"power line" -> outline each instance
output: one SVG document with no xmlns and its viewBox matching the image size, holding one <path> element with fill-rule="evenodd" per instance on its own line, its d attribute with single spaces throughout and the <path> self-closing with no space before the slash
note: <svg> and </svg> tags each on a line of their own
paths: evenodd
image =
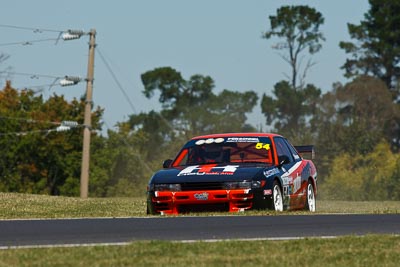
<svg viewBox="0 0 400 267">
<path fill-rule="evenodd" d="M 141 156 L 140 154 L 131 143 L 128 142 L 123 136 L 119 135 L 117 135 L 124 144 L 125 144 L 127 148 L 128 146 L 134 153 L 135 151 L 134 156 L 136 156 L 139 161 L 149 172 L 154 173 L 154 171 Z M 108 130 L 110 130 L 110 128 L 106 121 L 103 121 L 103 122 Z"/>
<path fill-rule="evenodd" d="M 2 71 L 4 72 L 0 72 L 0 74 L 15 75 L 26 76 L 30 76 L 31 79 L 43 77 L 44 78 L 52 78 L 50 79 L 61 78 L 65 76 L 60 76 L 48 75 L 40 74 L 30 73 L 18 72 Z"/>
<path fill-rule="evenodd" d="M 23 121 L 29 123 L 38 123 L 47 124 L 58 125 L 62 125 L 63 122 L 54 122 L 50 121 L 38 120 L 31 119 L 21 118 L 6 116 L 0 116 L 0 119 L 6 119 L 10 120 Z"/>
<path fill-rule="evenodd" d="M 59 84 L 57 84 L 57 81 L 60 79 L 58 78 L 51 83 L 35 85 L 26 85 L 14 86 L 14 85 L 12 86 L 16 88 L 19 90 L 32 90 L 34 94 L 44 91 L 46 87 L 48 89 L 46 90 L 51 90 L 53 87 L 58 86 L 63 86 Z"/>
<path fill-rule="evenodd" d="M 56 85 L 57 81 L 61 81 L 59 83 L 60 86 L 65 86 L 76 85 L 83 79 L 77 76 L 71 76 L 67 75 L 61 76 L 46 75 L 29 73 L 8 72 L 3 71 L 5 72 L 0 72 L 0 74 L 15 75 L 30 76 L 31 79 L 38 79 L 42 77 L 46 78 L 50 78 L 54 81 L 50 84 L 31 86 L 24 86 L 21 88 L 33 88 L 49 86 L 48 90 L 49 90 L 54 86 Z"/>
<path fill-rule="evenodd" d="M 37 93 L 44 90 L 44 87 L 48 87 L 48 91 L 49 90 L 54 86 L 56 85 L 57 81 L 58 81 L 63 77 L 59 76 L 47 75 L 28 73 L 21 73 L 17 72 L 3 71 L 4 72 L 0 72 L 0 76 L 2 74 L 6 74 L 8 77 L 14 75 L 25 76 L 29 76 L 30 79 L 35 79 L 44 78 L 53 79 L 52 83 L 48 84 L 37 85 L 33 86 L 32 85 L 26 86 L 19 86 L 21 90 L 22 89 L 39 89 L 37 90 L 33 90 L 35 94 L 36 93 Z"/>
<path fill-rule="evenodd" d="M 0 133 L 0 136 L 14 135 L 21 136 L 33 133 L 45 133 L 47 134 L 51 132 L 61 132 L 68 131 L 74 128 L 79 128 L 84 126 L 82 125 L 81 125 L 74 121 L 67 121 L 57 122 L 45 121 L 29 119 L 10 117 L 4 116 L 0 116 L 0 119 L 6 119 L 19 121 L 23 121 L 29 123 L 41 123 L 52 124 L 58 126 L 58 127 L 51 129 L 34 130 L 28 131 L 10 132 L 4 133 Z"/>
<path fill-rule="evenodd" d="M 112 69 L 108 63 L 105 59 L 99 48 L 97 48 L 97 51 L 106 67 L 109 72 L 116 83 L 118 87 L 125 97 L 131 108 L 134 114 L 136 114 L 137 113 L 135 108 L 132 102 L 129 97 L 129 96 L 124 89 L 121 84 L 118 80 L 115 74 Z M 159 114 L 159 115 L 164 122 L 169 128 L 173 130 L 175 129 L 167 119 L 160 113 Z"/>
<path fill-rule="evenodd" d="M 136 110 L 132 102 L 129 97 L 129 96 L 126 92 L 117 78 L 115 74 L 108 63 L 105 59 L 99 48 L 97 48 L 97 51 L 106 67 L 109 72 L 114 80 L 118 87 L 125 97 L 127 101 L 134 113 L 136 113 Z"/>
<path fill-rule="evenodd" d="M 0 133 L 0 136 L 16 135 L 17 136 L 24 136 L 29 134 L 42 133 L 46 134 L 46 135 L 52 132 L 60 132 L 67 131 L 70 129 L 59 128 L 63 126 L 60 126 L 54 129 L 35 130 L 30 131 L 18 132 Z"/>
<path fill-rule="evenodd" d="M 46 133 L 46 134 L 50 133 L 52 129 L 48 129 L 46 130 L 37 130 L 21 132 L 14 132 L 4 133 L 0 133 L 0 136 L 8 136 L 10 135 L 23 136 L 33 133 Z"/>
<path fill-rule="evenodd" d="M 9 28 L 21 30 L 28 30 L 37 33 L 49 32 L 58 33 L 58 37 L 56 38 L 51 38 L 35 40 L 18 42 L 4 43 L 0 44 L 0 46 L 22 45 L 32 45 L 33 43 L 51 41 L 55 41 L 55 45 L 57 45 L 59 40 L 62 39 L 65 41 L 69 40 L 78 39 L 83 35 L 89 34 L 87 33 L 86 33 L 82 30 L 74 30 L 70 29 L 66 30 L 58 30 L 41 28 L 37 28 L 20 26 L 12 25 L 0 24 L 0 27 L 7 28 Z"/>
<path fill-rule="evenodd" d="M 127 100 L 133 112 L 136 113 L 135 107 L 134 106 L 128 95 L 119 81 L 116 76 L 111 67 L 108 63 L 98 47 L 97 48 L 97 52 L 109 72 L 120 90 L 124 95 L 126 100 Z M 126 146 L 131 148 L 135 153 L 134 154 L 141 163 L 149 172 L 154 172 L 154 171 L 146 162 L 140 155 L 136 150 L 133 145 L 128 142 L 125 138 L 119 135 L 118 135 L 120 139 Z M 105 126 L 109 129 L 111 129 L 110 128 L 106 122 L 104 121 Z"/>
<path fill-rule="evenodd" d="M 25 27 L 12 25 L 0 24 L 0 27 L 6 28 L 10 28 L 22 30 L 26 30 L 33 31 L 34 33 L 51 32 L 59 32 L 57 33 L 63 32 L 62 30 L 58 30 L 50 29 L 39 28 Z"/>
<path fill-rule="evenodd" d="M 60 38 L 49 38 L 45 39 L 34 40 L 18 42 L 5 43 L 1 43 L 0 46 L 7 46 L 18 45 L 22 45 L 26 46 L 27 45 L 33 45 L 33 43 L 44 42 L 52 41 L 56 41 Z"/>
</svg>

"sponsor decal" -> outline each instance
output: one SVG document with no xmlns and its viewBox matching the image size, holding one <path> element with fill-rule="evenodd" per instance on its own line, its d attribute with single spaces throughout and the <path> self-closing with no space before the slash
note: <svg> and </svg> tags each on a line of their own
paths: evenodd
<svg viewBox="0 0 400 267">
<path fill-rule="evenodd" d="M 293 193 L 297 192 L 300 189 L 301 185 L 301 176 L 300 176 L 296 175 L 298 176 L 293 180 Z"/>
<path fill-rule="evenodd" d="M 300 169 L 302 162 L 300 161 L 298 162 L 292 166 L 288 171 L 287 169 L 288 175 L 290 175 L 296 171 L 297 169 L 297 172 L 299 167 Z"/>
<path fill-rule="evenodd" d="M 288 185 L 290 182 L 291 178 L 287 176 L 283 177 L 281 177 L 283 185 Z"/>
<path fill-rule="evenodd" d="M 271 176 L 275 175 L 279 173 L 279 169 L 278 168 L 274 168 L 269 170 L 264 171 L 264 176 L 267 178 Z"/>
<path fill-rule="evenodd" d="M 197 200 L 203 201 L 208 200 L 208 198 L 209 194 L 206 192 L 202 192 L 204 193 L 195 193 L 194 196 Z"/>
<path fill-rule="evenodd" d="M 253 137 L 229 137 L 226 142 L 236 142 L 253 143 L 257 143 L 259 142 L 259 138 Z"/>
<path fill-rule="evenodd" d="M 210 139 L 202 140 L 198 140 L 194 143 L 197 145 L 209 144 L 216 143 L 220 143 L 224 142 L 225 139 L 223 138 L 219 138 L 213 139 L 215 138 L 208 138 Z"/>
<path fill-rule="evenodd" d="M 180 172 L 177 176 L 198 175 L 233 175 L 239 166 L 239 165 L 218 166 L 214 164 L 210 164 L 212 165 L 204 165 L 200 166 L 200 165 L 191 166 L 187 167 L 181 171 Z"/>
<path fill-rule="evenodd" d="M 272 190 L 271 189 L 267 189 L 263 191 L 263 194 L 266 195 L 272 195 Z"/>
<path fill-rule="evenodd" d="M 284 195 L 288 195 L 289 191 L 289 186 L 283 186 L 283 193 Z"/>
</svg>

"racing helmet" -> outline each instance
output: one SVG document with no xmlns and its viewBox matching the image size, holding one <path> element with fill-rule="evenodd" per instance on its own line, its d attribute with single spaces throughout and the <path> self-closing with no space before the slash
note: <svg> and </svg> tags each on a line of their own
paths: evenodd
<svg viewBox="0 0 400 267">
<path fill-rule="evenodd" d="M 221 161 L 223 156 L 223 150 L 222 146 L 214 144 L 210 144 L 205 146 L 205 156 L 208 160 L 209 159 L 217 161 Z"/>
</svg>

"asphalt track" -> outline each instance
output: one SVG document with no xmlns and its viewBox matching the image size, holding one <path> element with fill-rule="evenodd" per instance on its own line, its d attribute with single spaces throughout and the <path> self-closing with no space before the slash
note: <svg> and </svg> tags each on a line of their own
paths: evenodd
<svg viewBox="0 0 400 267">
<path fill-rule="evenodd" d="M 400 234 L 400 214 L 386 214 L 356 215 L 291 215 L 267 216 L 224 216 L 192 217 L 158 217 L 136 218 L 111 218 L 77 219 L 27 220 L 0 220 L 0 247 L 36 246 L 51 245 L 70 245 L 108 243 L 114 244 L 142 240 L 159 240 L 180 241 L 234 239 L 277 239 L 311 237 L 329 237 L 347 235 L 386 234 Z"/>
</svg>

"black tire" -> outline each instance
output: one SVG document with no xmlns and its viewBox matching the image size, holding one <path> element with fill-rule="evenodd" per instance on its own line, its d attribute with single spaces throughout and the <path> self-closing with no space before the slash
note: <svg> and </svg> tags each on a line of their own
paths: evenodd
<svg viewBox="0 0 400 267">
<path fill-rule="evenodd" d="M 308 181 L 308 183 L 306 191 L 305 209 L 306 210 L 310 212 L 315 212 L 316 210 L 316 202 L 315 191 L 313 185 L 311 181 Z"/>
<path fill-rule="evenodd" d="M 146 214 L 149 215 L 151 214 L 149 209 L 149 205 L 147 203 L 146 208 Z"/>
<path fill-rule="evenodd" d="M 272 195 L 272 199 L 271 208 L 276 211 L 281 212 L 284 210 L 283 200 L 283 196 L 281 188 L 279 182 L 275 180 L 273 184 Z"/>
</svg>

